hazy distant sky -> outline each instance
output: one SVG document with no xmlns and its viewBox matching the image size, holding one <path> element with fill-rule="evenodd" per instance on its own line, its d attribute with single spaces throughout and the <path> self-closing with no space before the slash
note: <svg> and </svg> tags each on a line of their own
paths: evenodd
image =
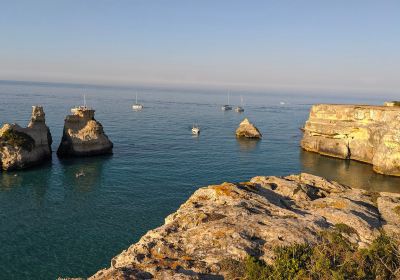
<svg viewBox="0 0 400 280">
<path fill-rule="evenodd" d="M 187 84 L 211 86 L 306 89 L 366 89 L 377 92 L 400 91 L 400 1 L 336 0 L 303 1 L 299 0 L 283 1 L 184 0 L 180 1 L 168 0 L 25 0 L 0 0 L 0 79 L 118 84 L 152 83 L 159 84 Z"/>
</svg>

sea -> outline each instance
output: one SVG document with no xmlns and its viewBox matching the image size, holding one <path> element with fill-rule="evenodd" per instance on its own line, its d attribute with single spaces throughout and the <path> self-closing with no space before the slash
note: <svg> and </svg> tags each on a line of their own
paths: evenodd
<svg viewBox="0 0 400 280">
<path fill-rule="evenodd" d="M 175 211 L 198 188 L 212 184 L 246 181 L 257 175 L 274 175 L 281 176 L 303 172 L 319 175 L 353 187 L 374 191 L 400 192 L 400 179 L 376 174 L 368 164 L 331 158 L 303 151 L 299 145 L 302 135 L 301 129 L 308 116 L 311 105 L 315 103 L 348 103 L 381 104 L 386 100 L 380 96 L 367 98 L 361 96 L 307 93 L 263 91 L 231 91 L 230 99 L 231 105 L 237 105 L 243 95 L 245 112 L 221 111 L 221 105 L 227 103 L 227 91 L 218 89 L 157 87 L 146 86 L 134 87 L 0 81 L 0 122 L 28 125 L 33 105 L 43 105 L 46 115 L 46 122 L 50 129 L 53 139 L 53 157 L 50 163 L 27 170 L 0 173 L 0 279 L 55 279 L 59 277 L 86 277 L 110 265 L 110 259 L 139 240 L 147 231 L 163 224 L 165 217 Z M 83 103 L 84 94 L 87 104 L 96 110 L 96 119 L 102 123 L 105 132 L 114 144 L 113 155 L 96 157 L 59 160 L 55 153 L 61 139 L 64 119 L 72 107 Z M 261 141 L 241 140 L 235 139 L 235 128 L 246 117 L 257 126 L 263 135 Z M 145 109 L 139 111 L 132 110 L 136 92 Z M 200 136 L 192 136 L 191 129 L 194 123 L 201 127 Z M 76 174 L 82 172 L 86 175 L 77 178 Z"/>
</svg>

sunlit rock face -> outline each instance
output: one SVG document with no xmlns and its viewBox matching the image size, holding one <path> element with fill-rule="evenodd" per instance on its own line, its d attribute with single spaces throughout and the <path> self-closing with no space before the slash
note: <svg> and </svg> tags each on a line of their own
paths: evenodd
<svg viewBox="0 0 400 280">
<path fill-rule="evenodd" d="M 259 139 L 263 137 L 262 136 L 259 130 L 246 118 L 240 123 L 240 124 L 236 131 L 236 137 L 241 138 Z"/>
<path fill-rule="evenodd" d="M 400 205 L 400 194 L 382 193 L 371 193 L 363 190 L 351 188 L 310 174 L 303 173 L 286 177 L 264 176 L 254 177 L 250 182 L 236 183 L 226 183 L 200 188 L 175 212 L 167 217 L 164 225 L 148 232 L 137 242 L 111 260 L 111 266 L 96 273 L 89 280 L 122 279 L 229 279 L 228 270 L 224 263 L 229 260 L 242 261 L 249 255 L 255 256 L 269 263 L 274 260 L 273 247 L 291 245 L 295 243 L 318 243 L 320 231 L 331 229 L 338 225 L 345 225 L 352 230 L 344 236 L 352 243 L 361 247 L 367 247 L 383 231 L 395 238 L 400 238 L 400 216 L 394 213 Z"/>
<path fill-rule="evenodd" d="M 350 159 L 372 164 L 375 171 L 382 174 L 400 176 L 400 106 L 341 105 L 321 104 L 319 105 L 314 105 L 311 109 L 309 117 L 304 127 L 304 134 L 301 143 L 302 148 L 308 151 L 315 152 L 325 155 L 345 159 Z"/>
<path fill-rule="evenodd" d="M 68 115 L 65 120 L 63 134 L 60 145 L 57 151 L 57 155 L 60 157 L 83 156 L 91 156 L 112 153 L 113 144 L 104 132 L 103 127 L 100 122 L 96 121 L 94 117 L 94 110 L 85 106 L 82 106 L 71 109 L 72 115 Z"/>
<path fill-rule="evenodd" d="M 23 128 L 16 124 L 5 124 L 0 130 L 0 165 L 3 170 L 11 170 L 27 168 L 50 160 L 52 152 L 51 149 L 52 139 L 50 131 L 45 122 L 45 114 L 41 106 L 33 106 L 31 119 L 27 127 Z"/>
</svg>

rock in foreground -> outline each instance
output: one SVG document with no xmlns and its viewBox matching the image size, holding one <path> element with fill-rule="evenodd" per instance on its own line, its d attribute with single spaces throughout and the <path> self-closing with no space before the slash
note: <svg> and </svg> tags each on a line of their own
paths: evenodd
<svg viewBox="0 0 400 280">
<path fill-rule="evenodd" d="M 258 139 L 262 138 L 262 136 L 258 129 L 246 118 L 240 123 L 240 124 L 236 131 L 236 136 L 240 138 L 244 137 L 245 138 Z"/>
<path fill-rule="evenodd" d="M 71 109 L 72 115 L 68 115 L 65 120 L 63 135 L 60 145 L 57 151 L 57 155 L 60 157 L 81 156 L 91 156 L 112 153 L 113 143 L 108 138 L 103 129 L 102 124 L 94 119 L 94 110 L 85 106 L 82 106 Z"/>
<path fill-rule="evenodd" d="M 387 175 L 400 176 L 400 106 L 382 106 L 352 105 L 336 105 L 322 104 L 320 105 L 314 105 L 311 109 L 309 118 L 304 127 L 304 134 L 301 144 L 302 148 L 308 151 L 316 152 L 324 155 L 346 159 L 351 159 L 368 163 L 373 165 L 374 171 Z"/>
<path fill-rule="evenodd" d="M 26 128 L 23 128 L 16 124 L 5 124 L 0 130 L 0 165 L 3 170 L 9 170 L 22 169 L 43 163 L 51 159 L 52 151 L 51 149 L 52 139 L 49 129 L 46 125 L 45 120 L 45 114 L 41 106 L 33 106 L 32 114 L 30 122 Z"/>
<path fill-rule="evenodd" d="M 257 257 L 268 263 L 273 259 L 273 248 L 280 245 L 290 245 L 296 243 L 316 243 L 320 232 L 343 224 L 350 229 L 346 237 L 351 242 L 361 247 L 369 245 L 383 230 L 393 237 L 400 237 L 400 215 L 395 214 L 400 205 L 400 194 L 380 193 L 373 193 L 344 186 L 313 175 L 303 174 L 284 177 L 255 177 L 249 182 L 233 184 L 227 183 L 200 188 L 174 213 L 167 217 L 164 225 L 145 234 L 138 242 L 112 259 L 110 268 L 101 270 L 89 279 L 215 279 L 228 279 L 225 264 L 227 260 L 241 261 L 249 255 Z"/>
</svg>

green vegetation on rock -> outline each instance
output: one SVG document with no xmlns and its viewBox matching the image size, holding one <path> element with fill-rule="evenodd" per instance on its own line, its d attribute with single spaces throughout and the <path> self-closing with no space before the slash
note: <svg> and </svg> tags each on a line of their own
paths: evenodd
<svg viewBox="0 0 400 280">
<path fill-rule="evenodd" d="M 29 151 L 33 151 L 32 150 L 35 144 L 35 142 L 33 138 L 26 134 L 12 129 L 9 129 L 3 133 L 0 138 L 0 145 L 2 146 L 9 145 L 15 147 L 20 147 L 25 150 Z"/>
<path fill-rule="evenodd" d="M 351 227 L 346 227 L 341 224 L 332 230 L 321 232 L 320 237 L 320 241 L 317 245 L 301 244 L 295 244 L 290 246 L 276 247 L 274 251 L 275 256 L 273 264 L 267 264 L 253 257 L 249 257 L 241 264 L 243 270 L 236 266 L 236 272 L 243 271 L 242 279 L 251 280 L 282 279 L 399 279 L 400 275 L 400 259 L 399 244 L 385 234 L 381 234 L 368 248 L 361 249 L 348 241 L 341 233 L 351 234 L 353 232 Z"/>
</svg>

